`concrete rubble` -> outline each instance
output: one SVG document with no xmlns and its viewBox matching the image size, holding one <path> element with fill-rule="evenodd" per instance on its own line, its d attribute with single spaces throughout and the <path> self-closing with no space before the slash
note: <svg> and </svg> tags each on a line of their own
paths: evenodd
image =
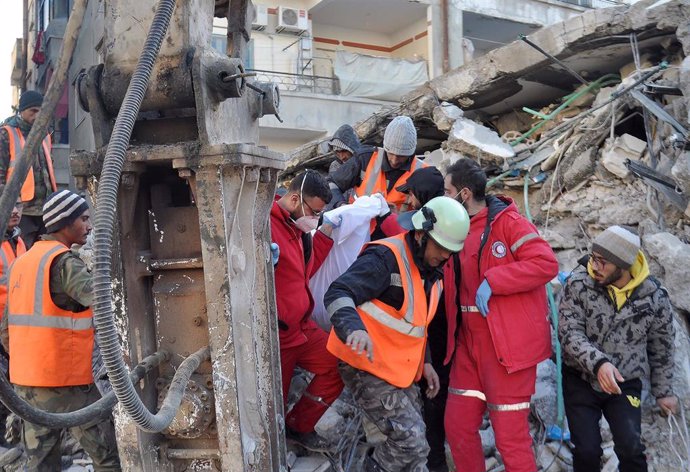
<svg viewBox="0 0 690 472">
<path fill-rule="evenodd" d="M 535 32 L 528 38 L 584 76 L 591 84 L 600 81 L 588 90 L 565 70 L 521 41 L 510 43 L 432 81 L 402 99 L 400 106 L 382 110 L 354 126 L 363 142 L 380 145 L 384 126 L 397 114 L 412 116 L 424 141 L 418 151 L 427 152 L 428 160 L 442 169 L 464 155 L 478 160 L 492 177 L 499 177 L 492 190 L 512 197 L 524 211 L 526 200 L 535 222 L 557 254 L 563 272 L 575 269 L 593 237 L 610 225 L 621 225 L 640 234 L 652 274 L 660 279 L 669 292 L 676 314 L 675 392 L 683 405 L 686 424 L 690 424 L 690 276 L 690 210 L 690 49 L 690 0 L 640 1 L 633 5 L 589 10 L 580 16 Z M 540 470 L 563 472 L 572 470 L 572 455 L 569 442 L 546 434 L 547 428 L 558 423 L 556 401 L 556 364 L 549 359 L 539 366 L 536 391 L 532 403 L 532 429 Z M 643 395 L 643 435 L 652 472 L 677 472 L 690 464 L 689 440 L 661 415 L 649 393 Z M 287 175 L 309 166 L 328 164 L 318 143 L 310 143 L 294 153 Z M 481 433 L 488 470 L 503 470 L 491 427 L 486 420 Z M 601 470 L 616 471 L 618 464 L 608 426 L 602 420 L 604 456 Z M 573 92 L 579 96 L 566 107 L 560 107 Z M 343 426 L 335 416 L 327 416 L 328 424 Z M 549 120 L 537 127 L 544 117 L 554 113 Z M 521 107 L 538 110 L 539 116 Z M 645 97 L 635 98 L 633 89 Z"/>
</svg>

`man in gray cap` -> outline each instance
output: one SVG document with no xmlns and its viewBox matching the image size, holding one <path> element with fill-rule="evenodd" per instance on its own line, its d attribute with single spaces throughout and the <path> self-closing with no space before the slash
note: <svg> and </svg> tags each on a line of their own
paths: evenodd
<svg viewBox="0 0 690 472">
<path fill-rule="evenodd" d="M 51 155 L 52 141 L 49 133 L 43 140 L 33 160 L 33 164 L 21 189 L 20 198 L 24 204 L 23 215 L 20 225 L 22 236 L 29 249 L 40 235 L 45 233 L 45 228 L 42 221 L 42 210 L 47 196 L 57 190 Z M 18 106 L 18 113 L 6 120 L 0 130 L 0 193 L 4 188 L 5 184 L 9 181 L 16 161 L 43 103 L 43 95 L 35 91 L 26 91 L 21 95 Z"/>
<path fill-rule="evenodd" d="M 384 132 L 383 148 L 371 149 L 357 153 L 332 174 L 329 177 L 329 183 L 333 198 L 328 206 L 337 206 L 342 203 L 347 203 L 342 195 L 352 188 L 354 196 L 372 195 L 380 192 L 386 199 L 393 211 L 397 212 L 406 210 L 407 195 L 397 190 L 397 187 L 403 186 L 415 170 L 426 165 L 414 156 L 417 145 L 417 135 L 414 124 L 410 118 L 405 116 L 398 116 L 391 121 Z"/>
<path fill-rule="evenodd" d="M 67 189 L 49 195 L 44 207 L 43 219 L 48 233 L 23 255 L 17 258 L 10 269 L 8 286 L 9 290 L 5 314 L 2 318 L 0 333 L 3 346 L 9 354 L 9 378 L 19 396 L 35 407 L 50 412 L 74 411 L 97 401 L 100 395 L 95 385 L 92 370 L 94 343 L 93 313 L 90 307 L 93 301 L 91 276 L 84 262 L 71 250 L 72 244 L 84 245 L 92 228 L 87 201 Z M 95 472 L 117 472 L 121 471 L 112 418 L 70 428 L 70 432 L 92 458 Z M 27 459 L 25 471 L 61 470 L 61 432 L 24 421 L 21 436 Z"/>
<path fill-rule="evenodd" d="M 621 471 L 647 472 L 647 464 L 641 437 L 641 399 L 642 379 L 651 378 L 651 392 L 663 414 L 677 412 L 678 402 L 672 391 L 674 353 L 674 334 L 672 310 L 667 292 L 650 273 L 645 256 L 640 249 L 640 238 L 620 226 L 611 226 L 595 238 L 585 269 L 574 271 L 566 284 L 560 306 L 558 333 L 563 353 L 563 381 L 566 412 L 574 446 L 573 463 L 575 472 L 599 471 L 602 452 L 599 422 L 602 411 L 610 426 Z"/>
</svg>

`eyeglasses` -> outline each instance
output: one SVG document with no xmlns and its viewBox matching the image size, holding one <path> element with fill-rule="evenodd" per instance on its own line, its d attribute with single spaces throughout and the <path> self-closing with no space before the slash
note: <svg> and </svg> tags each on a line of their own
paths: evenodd
<svg viewBox="0 0 690 472">
<path fill-rule="evenodd" d="M 597 265 L 603 267 L 610 263 L 610 261 L 609 261 L 604 258 L 600 256 L 596 256 L 596 255 L 590 253 L 589 258 L 593 265 Z"/>
<path fill-rule="evenodd" d="M 316 217 L 320 217 L 323 211 L 324 210 L 318 211 L 314 210 L 304 199 L 302 195 L 300 193 L 300 197 L 303 207 L 305 204 L 310 211 L 312 215 Z M 304 207 L 303 209 L 303 214 L 304 212 Z"/>
</svg>

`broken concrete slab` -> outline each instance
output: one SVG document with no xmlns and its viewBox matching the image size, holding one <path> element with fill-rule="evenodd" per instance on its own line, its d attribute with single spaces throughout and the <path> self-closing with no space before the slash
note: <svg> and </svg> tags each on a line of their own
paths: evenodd
<svg viewBox="0 0 690 472">
<path fill-rule="evenodd" d="M 664 284 L 668 291 L 675 306 L 687 312 L 690 312 L 690 292 L 688 289 L 688 267 L 690 267 L 690 245 L 686 244 L 674 235 L 667 232 L 643 235 L 643 243 L 645 248 L 651 257 L 655 259 L 664 270 L 663 278 Z"/>
<path fill-rule="evenodd" d="M 433 120 L 437 127 L 440 131 L 449 132 L 456 120 L 464 116 L 463 110 L 453 104 L 447 102 L 443 102 L 433 110 Z"/>
<path fill-rule="evenodd" d="M 639 160 L 642 156 L 647 146 L 646 142 L 635 137 L 629 134 L 624 134 L 613 139 L 607 139 L 602 150 L 601 161 L 602 165 L 610 172 L 622 179 L 628 178 L 630 172 L 624 163 L 628 160 Z"/>
<path fill-rule="evenodd" d="M 447 141 L 448 147 L 475 159 L 482 164 L 493 163 L 502 167 L 506 164 L 506 160 L 515 156 L 515 152 L 511 146 L 503 142 L 496 132 L 474 121 L 461 117 L 454 122 Z"/>
</svg>

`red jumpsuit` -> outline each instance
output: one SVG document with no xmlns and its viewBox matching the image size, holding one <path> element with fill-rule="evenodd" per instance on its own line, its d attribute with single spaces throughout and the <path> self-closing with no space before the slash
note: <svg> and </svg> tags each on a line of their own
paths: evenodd
<svg viewBox="0 0 690 472">
<path fill-rule="evenodd" d="M 306 433 L 313 431 L 315 425 L 331 403 L 338 397 L 343 388 L 343 383 L 337 368 L 338 359 L 328 352 L 326 348 L 328 334 L 319 328 L 311 318 L 314 302 L 309 286 L 309 279 L 318 269 L 325 259 L 333 244 L 332 240 L 318 230 L 313 238 L 313 248 L 310 259 L 306 262 L 301 232 L 290 219 L 289 213 L 274 202 L 271 212 L 271 223 L 272 241 L 279 245 L 280 255 L 275 270 L 276 300 L 278 313 L 282 378 L 284 401 L 286 402 L 291 380 L 295 367 L 299 366 L 315 375 L 303 396 L 286 416 L 286 425 L 297 432 Z"/>
<path fill-rule="evenodd" d="M 456 281 L 453 260 L 444 267 L 445 301 L 448 324 L 448 347 L 445 363 L 452 361 L 449 391 L 445 420 L 447 437 L 458 472 L 485 472 L 485 465 L 479 430 L 484 413 L 488 408 L 498 448 L 508 472 L 533 472 L 537 471 L 528 424 L 530 398 L 534 391 L 537 364 L 551 354 L 551 342 L 547 303 L 544 285 L 557 275 L 558 263 L 549 245 L 539 236 L 535 227 L 519 214 L 516 205 L 507 197 L 487 197 L 488 206 L 471 219 L 470 231 L 460 256 L 460 282 Z M 487 318 L 481 315 L 474 304 L 478 287 L 485 278 L 492 289 Z M 480 253 L 481 239 L 486 227 L 489 213 L 494 215 L 486 241 Z M 459 287 L 459 306 L 456 298 Z"/>
</svg>

